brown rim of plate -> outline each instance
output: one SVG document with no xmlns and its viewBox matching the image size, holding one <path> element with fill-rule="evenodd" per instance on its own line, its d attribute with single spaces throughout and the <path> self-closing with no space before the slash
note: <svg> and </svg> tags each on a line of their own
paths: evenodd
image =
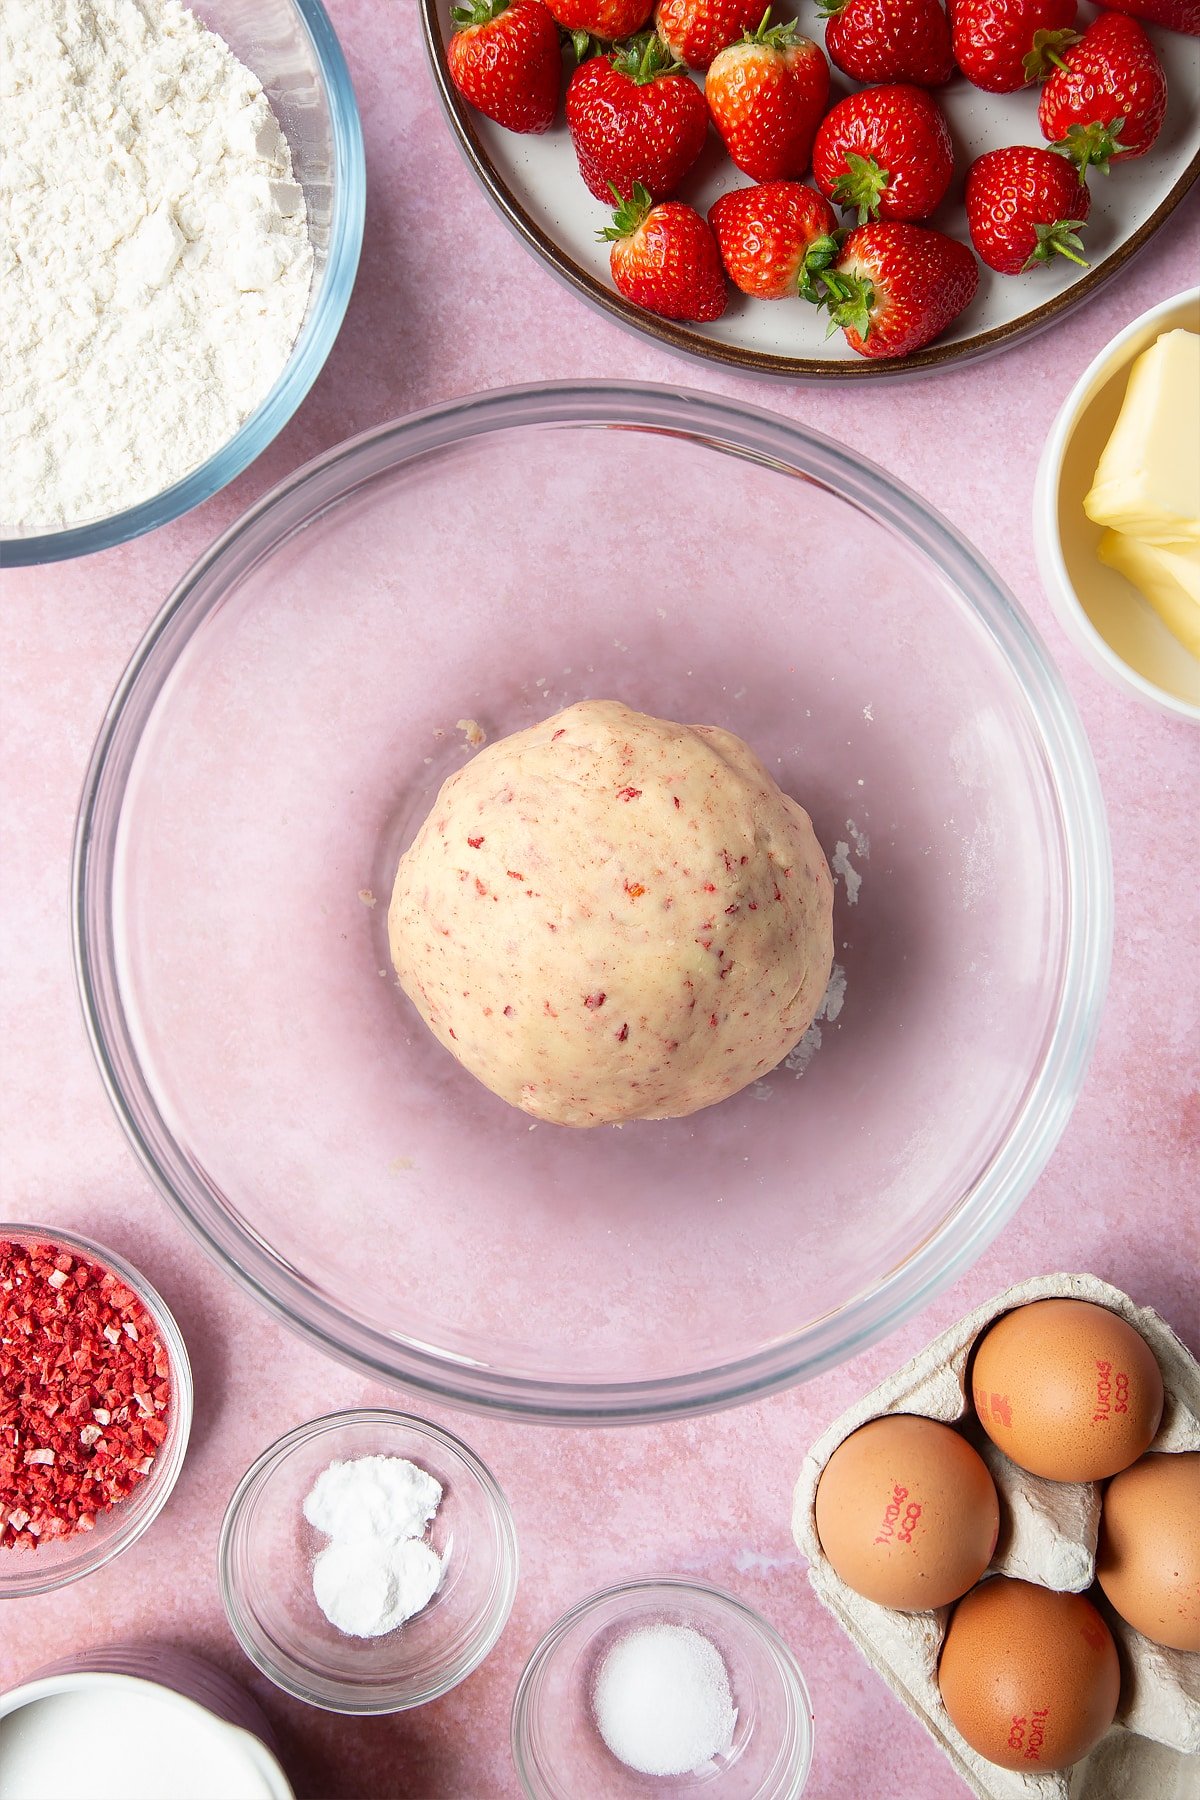
<svg viewBox="0 0 1200 1800">
<path fill-rule="evenodd" d="M 796 379 L 847 380 L 928 372 L 995 352 L 1043 329 L 1063 313 L 1091 298 L 1147 241 L 1182 200 L 1200 174 L 1200 147 L 1160 204 L 1135 232 L 1069 287 L 1037 305 L 1019 318 L 952 343 L 935 344 L 908 356 L 875 360 L 859 357 L 843 361 L 779 355 L 710 339 L 687 327 L 637 308 L 575 261 L 543 231 L 515 197 L 491 161 L 476 132 L 469 109 L 448 76 L 436 0 L 419 0 L 426 48 L 441 103 L 465 157 L 494 207 L 518 236 L 566 283 L 629 329 L 658 340 L 670 348 L 740 370 Z"/>
</svg>

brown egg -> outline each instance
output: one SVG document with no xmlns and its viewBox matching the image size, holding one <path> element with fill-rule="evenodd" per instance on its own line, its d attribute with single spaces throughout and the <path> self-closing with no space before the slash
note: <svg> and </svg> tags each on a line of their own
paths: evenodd
<svg viewBox="0 0 1200 1800">
<path fill-rule="evenodd" d="M 1047 1299 L 1022 1306 L 998 1320 L 977 1343 L 971 1385 L 975 1409 L 987 1434 L 1016 1464 L 1033 1473 L 1057 1481 L 1083 1482 L 1104 1479 L 1128 1467 L 1146 1450 L 1158 1429 L 1163 1403 L 1163 1385 L 1157 1362 L 1142 1336 L 1108 1308 L 1073 1299 Z"/>
<path fill-rule="evenodd" d="M 1200 1452 L 1148 1455 L 1112 1480 L 1104 1494 L 1096 1572 L 1101 1588 L 1116 1611 L 1141 1634 L 1164 1646 L 1200 1653 Z"/>
<path fill-rule="evenodd" d="M 979 1579 L 994 1552 L 999 1526 L 999 1505 L 992 1478 L 977 1452 L 952 1428 L 922 1416 L 898 1415 L 874 1419 L 844 1440 L 827 1462 L 816 1493 L 816 1524 L 823 1550 L 839 1577 L 858 1593 L 878 1603 L 906 1611 L 933 1609 L 955 1600 Z"/>
<path fill-rule="evenodd" d="M 1019 1580 L 996 1577 L 980 1585 L 959 1602 L 952 1615 L 942 1649 L 938 1678 L 945 1709 L 964 1739 L 985 1758 L 1005 1768 L 1030 1773 L 1063 1769 L 1086 1754 L 1110 1726 L 1118 1702 L 1120 1679 L 1117 1652 L 1110 1630 L 1094 1606 L 1082 1595 L 1061 1593 Z"/>
</svg>

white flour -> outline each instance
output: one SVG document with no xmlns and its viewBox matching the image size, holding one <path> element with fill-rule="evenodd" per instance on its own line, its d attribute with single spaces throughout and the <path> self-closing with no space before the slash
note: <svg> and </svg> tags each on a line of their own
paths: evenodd
<svg viewBox="0 0 1200 1800">
<path fill-rule="evenodd" d="M 263 399 L 284 366 L 304 318 L 313 265 L 302 191 L 294 181 L 289 147 L 256 78 L 177 0 L 0 0 L 0 188 L 5 220 L 0 245 L 0 520 L 5 536 L 54 529 L 108 515 L 162 490 L 220 448 Z"/>
</svg>

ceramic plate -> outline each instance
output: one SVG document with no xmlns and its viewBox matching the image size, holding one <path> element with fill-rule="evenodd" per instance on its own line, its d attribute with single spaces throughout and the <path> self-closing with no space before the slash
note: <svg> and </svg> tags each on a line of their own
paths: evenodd
<svg viewBox="0 0 1200 1800">
<path fill-rule="evenodd" d="M 1006 278 L 983 268 L 979 292 L 971 306 L 938 341 L 912 356 L 871 362 L 848 350 L 840 332 L 827 341 L 824 315 L 806 305 L 755 301 L 734 292 L 722 319 L 709 325 L 681 325 L 646 314 L 620 298 L 609 283 L 608 248 L 595 238 L 610 216 L 582 183 L 563 117 L 543 137 L 510 134 L 467 106 L 450 83 L 445 60 L 451 0 L 420 0 L 427 44 L 440 97 L 458 140 L 488 197 L 524 242 L 583 296 L 627 325 L 668 345 L 718 362 L 783 376 L 845 379 L 935 368 L 995 351 L 1042 327 L 1096 291 L 1166 219 L 1200 172 L 1200 127 L 1195 98 L 1200 92 L 1200 41 L 1151 26 L 1150 33 L 1166 72 L 1170 98 L 1164 128 L 1150 154 L 1091 181 L 1093 207 L 1085 238 L 1091 265 L 1085 272 L 1059 257 L 1054 268 Z M 955 142 L 957 173 L 949 195 L 930 223 L 967 239 L 962 203 L 962 173 L 982 151 L 1012 143 L 1040 143 L 1034 89 L 1007 96 L 986 95 L 959 76 L 935 95 L 945 108 Z M 721 193 L 746 181 L 726 156 L 714 132 L 680 196 L 705 211 Z M 800 0 L 800 28 L 822 46 L 825 35 L 813 0 Z M 834 69 L 833 100 L 855 85 Z M 1089 23 L 1098 9 L 1083 4 L 1079 23 Z M 783 4 L 776 11 L 785 18 L 793 9 Z"/>
</svg>

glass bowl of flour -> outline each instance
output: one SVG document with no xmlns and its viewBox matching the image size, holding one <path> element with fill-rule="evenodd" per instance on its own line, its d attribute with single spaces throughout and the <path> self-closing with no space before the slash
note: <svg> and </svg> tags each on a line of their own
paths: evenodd
<svg viewBox="0 0 1200 1800">
<path fill-rule="evenodd" d="M 519 1572 L 516 1533 L 507 1499 L 488 1469 L 463 1442 L 431 1423 L 395 1411 L 366 1409 L 328 1415 L 297 1427 L 266 1449 L 244 1476 L 227 1507 L 218 1550 L 220 1588 L 230 1623 L 245 1653 L 275 1684 L 308 1704 L 341 1713 L 380 1714 L 406 1710 L 439 1698 L 473 1672 L 496 1645 L 511 1611 Z"/>
<path fill-rule="evenodd" d="M 261 453 L 291 417 L 319 373 L 339 330 L 355 277 L 363 229 L 365 166 L 357 106 L 343 54 L 320 0 L 156 0 L 126 8 L 89 0 L 12 0 L 0 26 L 0 63 L 4 68 L 5 159 L 15 193 L 0 243 L 0 346 L 6 375 L 0 399 L 0 547 L 5 564 L 40 564 L 108 548 L 168 522 L 214 495 Z"/>
</svg>

